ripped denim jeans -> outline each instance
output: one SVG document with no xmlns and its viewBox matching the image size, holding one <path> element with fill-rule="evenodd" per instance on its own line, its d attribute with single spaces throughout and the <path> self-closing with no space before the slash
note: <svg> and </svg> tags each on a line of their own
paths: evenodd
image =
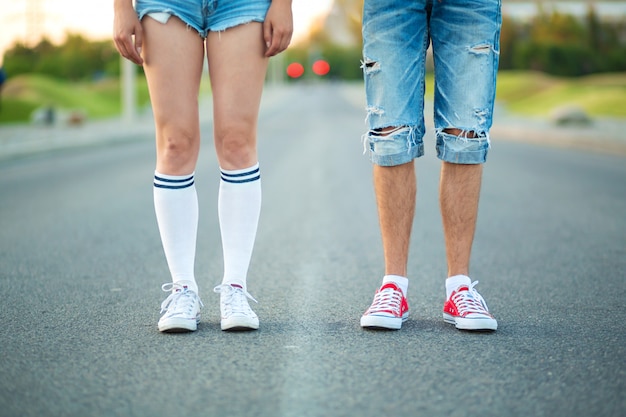
<svg viewBox="0 0 626 417">
<path fill-rule="evenodd" d="M 501 22 L 501 0 L 466 1 L 462 0 L 365 0 L 363 20 L 363 57 L 362 68 L 364 73 L 369 131 L 363 137 L 372 162 L 378 165 L 389 166 L 404 164 L 424 154 L 423 138 L 425 131 L 424 115 L 425 71 L 426 52 L 431 42 L 435 69 L 434 114 L 437 156 L 444 161 L 462 164 L 479 164 L 485 162 L 490 145 L 489 137 L 495 98 Z"/>
</svg>

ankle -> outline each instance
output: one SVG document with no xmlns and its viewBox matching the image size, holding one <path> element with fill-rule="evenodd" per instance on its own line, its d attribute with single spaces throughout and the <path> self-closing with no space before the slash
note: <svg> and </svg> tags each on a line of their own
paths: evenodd
<svg viewBox="0 0 626 417">
<path fill-rule="evenodd" d="M 446 299 L 449 299 L 452 293 L 453 292 L 463 285 L 471 285 L 471 279 L 466 275 L 455 275 L 447 278 L 445 283 L 446 291 Z"/>
<path fill-rule="evenodd" d="M 382 283 L 383 285 L 387 283 L 392 282 L 396 284 L 402 291 L 404 296 L 406 297 L 407 295 L 408 288 L 409 282 L 408 278 L 398 275 L 384 275 Z"/>
</svg>

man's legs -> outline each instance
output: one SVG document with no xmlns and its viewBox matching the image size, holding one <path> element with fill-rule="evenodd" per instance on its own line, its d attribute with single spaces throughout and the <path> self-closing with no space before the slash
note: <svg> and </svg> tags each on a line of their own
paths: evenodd
<svg viewBox="0 0 626 417">
<path fill-rule="evenodd" d="M 402 324 L 408 317 L 409 311 L 406 295 L 408 287 L 407 267 L 411 233 L 415 209 L 416 189 L 416 179 L 413 159 L 410 162 L 393 166 L 374 165 L 373 174 L 379 221 L 382 238 L 385 268 L 385 274 L 382 285 L 376 293 L 373 302 L 361 319 L 361 326 L 371 328 L 400 329 Z"/>
<path fill-rule="evenodd" d="M 469 265 L 477 217 L 482 175 L 482 164 L 458 164 L 443 162 L 441 170 L 440 187 L 440 202 L 446 249 L 448 272 L 448 277 L 446 281 L 446 300 L 443 313 L 445 321 L 455 325 L 458 329 L 471 330 L 497 330 L 497 322 L 491 315 L 483 298 L 475 289 L 469 277 Z"/>
<path fill-rule="evenodd" d="M 373 328 L 400 329 L 409 314 L 406 298 L 408 286 L 407 265 L 416 196 L 415 159 L 423 155 L 423 138 L 425 130 L 423 117 L 424 99 L 424 80 L 426 53 L 428 45 L 427 16 L 427 3 L 407 0 L 391 2 L 365 2 L 363 17 L 363 66 L 367 104 L 367 118 L 370 130 L 365 134 L 365 144 L 374 167 L 373 175 L 384 254 L 385 274 L 370 306 L 363 315 L 360 322 L 362 327 Z M 407 27 L 416 32 L 406 34 Z"/>
<path fill-rule="evenodd" d="M 439 197 L 443 225 L 447 259 L 448 277 L 459 275 L 469 276 L 469 265 L 478 211 L 478 207 L 482 178 L 482 164 L 456 164 L 443 161 L 441 169 Z M 457 135 L 461 132 L 457 129 L 445 129 L 449 133 Z"/>
<path fill-rule="evenodd" d="M 437 155 L 442 161 L 440 189 L 440 204 L 445 238 L 448 272 L 446 283 L 446 301 L 444 305 L 444 319 L 460 329 L 473 330 L 495 330 L 498 324 L 488 311 L 485 301 L 476 290 L 469 276 L 470 259 L 476 223 L 482 174 L 482 165 L 486 160 L 490 144 L 489 137 L 494 105 L 499 49 L 499 36 L 501 20 L 500 0 L 488 0 L 480 2 L 467 2 L 460 0 L 452 0 L 444 2 L 434 2 L 430 22 L 435 71 L 434 115 L 437 143 Z M 459 26 L 473 28 L 459 32 Z"/>
</svg>

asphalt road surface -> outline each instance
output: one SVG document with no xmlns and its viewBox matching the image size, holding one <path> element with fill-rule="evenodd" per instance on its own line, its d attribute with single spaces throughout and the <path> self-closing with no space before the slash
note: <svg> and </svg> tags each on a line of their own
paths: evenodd
<svg viewBox="0 0 626 417">
<path fill-rule="evenodd" d="M 152 206 L 153 144 L 150 136 L 104 145 L 44 153 L 0 162 L 0 417 L 51 416 L 272 416 L 622 416 L 626 414 L 626 157 L 511 142 L 494 136 L 485 174 L 472 265 L 473 278 L 500 324 L 497 333 L 466 333 L 444 323 L 441 316 L 446 268 L 437 196 L 439 166 L 431 133 L 426 142 L 427 155 L 418 162 L 418 206 L 411 248 L 409 300 L 412 315 L 400 331 L 365 331 L 358 323 L 382 277 L 382 255 L 369 162 L 361 153 L 365 114 L 354 94 L 337 84 L 296 86 L 263 106 L 259 131 L 263 192 L 263 209 L 248 282 L 262 326 L 256 332 L 228 333 L 220 331 L 218 297 L 211 289 L 221 281 L 222 264 L 216 206 L 219 173 L 211 142 L 211 122 L 203 123 L 203 148 L 196 175 L 201 211 L 196 272 L 205 308 L 197 333 L 160 335 L 156 326 L 164 294 L 159 286 L 169 280 Z"/>
</svg>

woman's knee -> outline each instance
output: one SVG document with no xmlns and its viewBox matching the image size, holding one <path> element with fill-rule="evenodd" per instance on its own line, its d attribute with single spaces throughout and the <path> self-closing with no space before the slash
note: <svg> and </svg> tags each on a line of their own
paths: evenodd
<svg viewBox="0 0 626 417">
<path fill-rule="evenodd" d="M 191 166 L 195 166 L 198 157 L 200 137 L 198 131 L 176 128 L 163 128 L 158 131 L 157 136 L 157 158 L 160 165 L 174 171 L 185 170 Z"/>
<path fill-rule="evenodd" d="M 245 168 L 252 165 L 257 162 L 256 149 L 256 135 L 254 130 L 246 129 L 229 129 L 228 131 L 215 132 L 215 143 L 219 161 L 223 168 L 228 169 L 238 169 Z"/>
</svg>

